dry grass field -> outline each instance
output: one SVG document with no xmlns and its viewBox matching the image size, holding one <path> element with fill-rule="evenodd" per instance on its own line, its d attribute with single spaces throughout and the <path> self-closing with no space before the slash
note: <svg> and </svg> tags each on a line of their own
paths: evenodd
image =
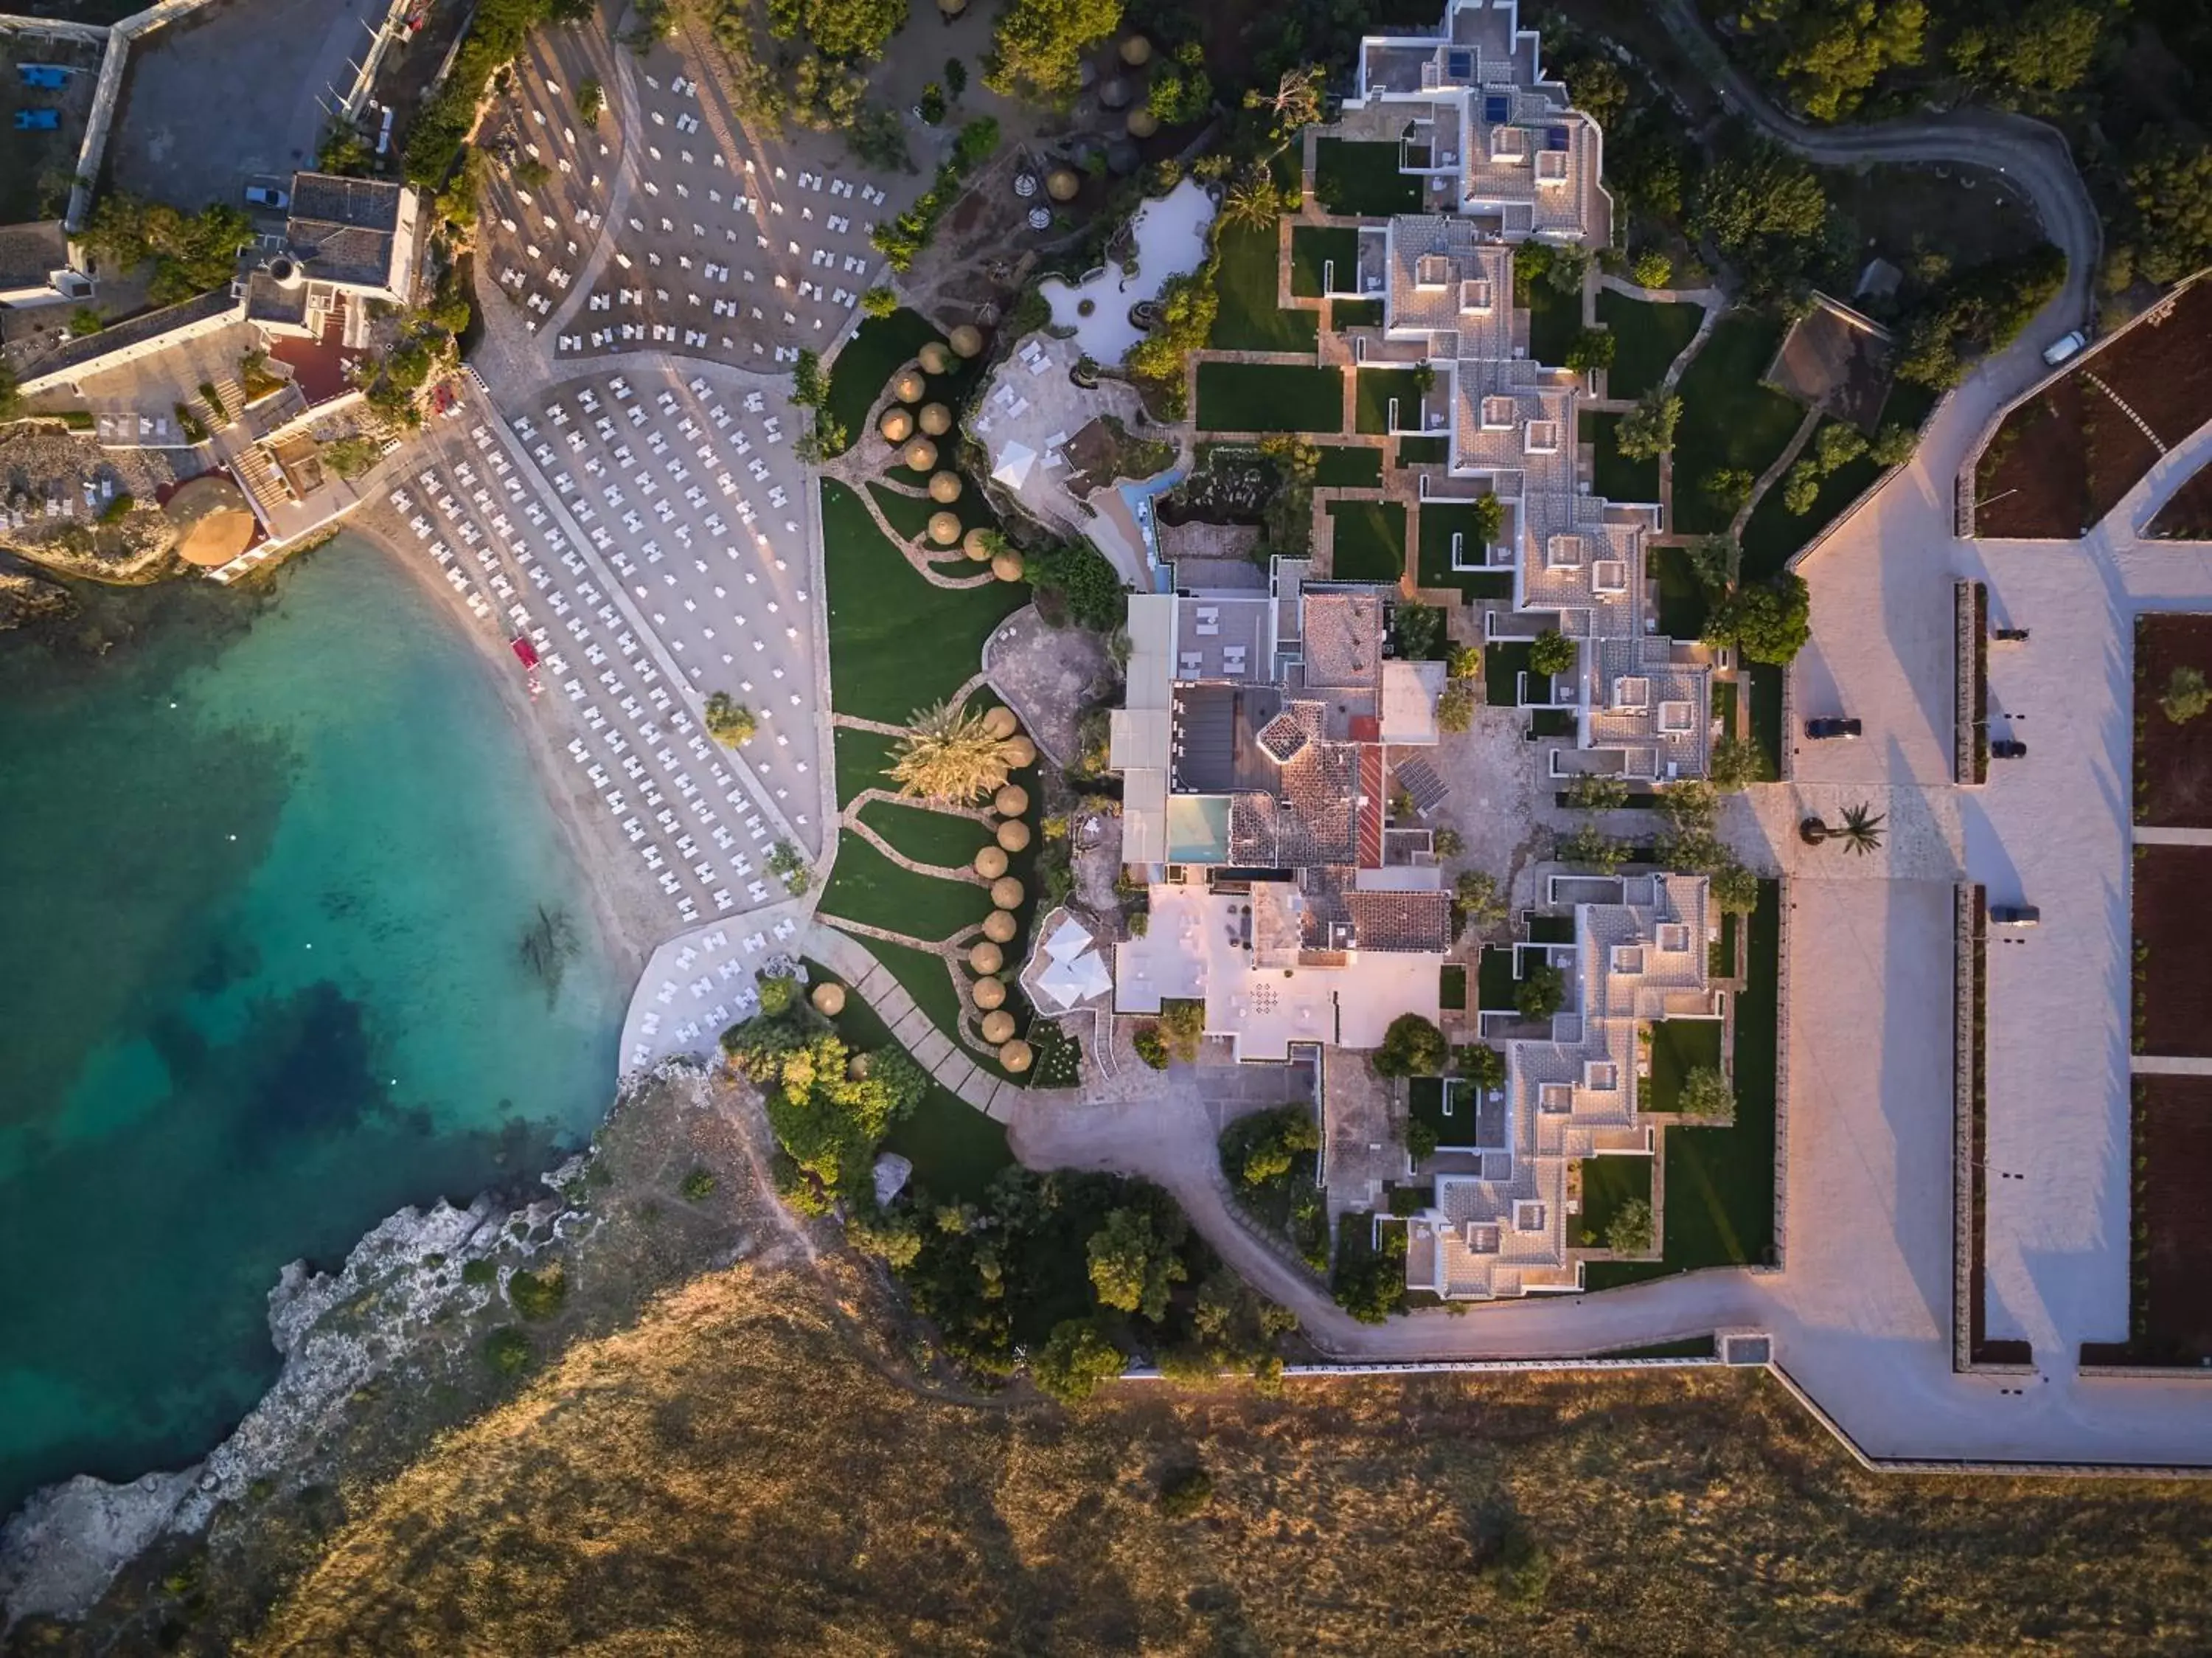
<svg viewBox="0 0 2212 1658">
<path fill-rule="evenodd" d="M 2202 1652 L 2209 1641 L 2203 1551 L 2212 1490 L 2192 1485 L 1878 1478 L 1860 1472 L 1761 1375 L 1291 1383 L 1281 1399 L 1127 1383 L 1070 1412 L 1024 1398 L 974 1399 L 922 1380 L 880 1333 L 895 1327 L 865 1283 L 833 1264 L 825 1295 L 806 1271 L 738 1269 L 696 1280 L 656 1306 L 633 1332 L 579 1346 L 516 1400 L 454 1436 L 362 1504 L 246 1649 L 259 1655 L 896 1653 L 1578 1651 L 1603 1654 Z M 1211 1479 L 1211 1499 L 1179 1515 L 1160 1502 L 1194 1468 Z"/>
</svg>

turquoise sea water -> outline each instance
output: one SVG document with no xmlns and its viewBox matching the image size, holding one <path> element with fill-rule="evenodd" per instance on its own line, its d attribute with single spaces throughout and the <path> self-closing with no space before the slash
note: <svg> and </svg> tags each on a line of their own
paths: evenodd
<svg viewBox="0 0 2212 1658">
<path fill-rule="evenodd" d="M 335 1265 L 362 1231 L 397 1207 L 531 1179 L 560 1147 L 582 1142 L 611 1100 L 623 985 L 592 921 L 586 891 L 482 658 L 382 552 L 345 537 L 278 573 L 273 591 L 252 597 L 192 582 L 130 594 L 88 592 L 84 616 L 40 641 L 0 634 L 0 1514 L 40 1483 L 80 1471 L 122 1478 L 200 1455 L 252 1404 L 275 1375 L 264 1296 L 288 1259 Z M 544 916 L 571 946 L 555 971 L 533 969 L 521 945 Z"/>
</svg>

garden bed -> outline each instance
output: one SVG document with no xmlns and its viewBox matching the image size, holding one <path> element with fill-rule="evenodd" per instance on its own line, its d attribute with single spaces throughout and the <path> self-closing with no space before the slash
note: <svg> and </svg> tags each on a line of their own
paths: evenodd
<svg viewBox="0 0 2212 1658">
<path fill-rule="evenodd" d="M 2187 540 L 2212 540 L 2212 466 L 2207 466 L 2196 472 L 2153 517 L 2143 530 L 2147 539 Z"/>
<path fill-rule="evenodd" d="M 2198 1366 L 2212 1360 L 2212 1204 L 2204 1200 L 2212 1186 L 2212 1077 L 2145 1076 L 2134 1080 L 2140 1100 L 2133 1153 L 2142 1167 L 2137 1181 L 2142 1211 L 2131 1218 L 2139 1230 L 2139 1308 L 2134 1362 Z"/>
<path fill-rule="evenodd" d="M 2159 703 L 2176 667 L 2195 667 L 2212 680 L 2212 616 L 2165 614 L 2140 617 L 2136 623 L 2134 700 L 2136 734 L 2134 760 L 2135 821 L 2148 825 L 2198 827 L 2212 826 L 2212 713 L 2179 725 L 2165 715 Z"/>
<path fill-rule="evenodd" d="M 2132 906 L 2136 987 L 2135 1051 L 2149 1056 L 2212 1057 L 2212 847 L 2140 844 L 2134 849 Z"/>
<path fill-rule="evenodd" d="M 1202 430 L 1239 432 L 1337 432 L 1342 430 L 1342 371 L 1337 369 L 1286 364 L 1204 361 L 1197 371 L 1197 426 Z"/>
</svg>

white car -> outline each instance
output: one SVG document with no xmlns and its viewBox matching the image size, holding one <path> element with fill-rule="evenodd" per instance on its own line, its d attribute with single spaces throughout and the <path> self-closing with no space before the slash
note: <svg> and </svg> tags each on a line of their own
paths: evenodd
<svg viewBox="0 0 2212 1658">
<path fill-rule="evenodd" d="M 248 186 L 245 192 L 245 199 L 252 205 L 272 210 L 282 210 L 289 208 L 289 192 L 276 186 Z"/>
<path fill-rule="evenodd" d="M 2046 365 L 2055 367 L 2065 362 L 2081 350 L 2087 343 L 2086 333 L 2079 329 L 2068 333 L 2045 349 L 2042 356 Z"/>
</svg>

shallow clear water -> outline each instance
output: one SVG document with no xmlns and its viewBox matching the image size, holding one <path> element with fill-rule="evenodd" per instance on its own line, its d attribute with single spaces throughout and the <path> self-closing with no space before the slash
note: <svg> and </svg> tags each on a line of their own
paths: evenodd
<svg viewBox="0 0 2212 1658">
<path fill-rule="evenodd" d="M 82 1470 L 118 1478 L 191 1460 L 210 1448 L 274 1378 L 264 1297 L 287 1260 L 335 1264 L 360 1234 L 398 1206 L 532 1179 L 559 1146 L 581 1143 L 610 1102 L 624 985 L 593 923 L 586 890 L 482 657 L 380 550 L 345 537 L 279 573 L 274 592 L 257 598 L 191 582 L 132 594 L 86 592 L 87 612 L 56 638 L 0 640 L 0 1514 L 40 1483 Z M 544 916 L 568 946 L 550 971 L 532 966 L 522 942 Z"/>
</svg>

